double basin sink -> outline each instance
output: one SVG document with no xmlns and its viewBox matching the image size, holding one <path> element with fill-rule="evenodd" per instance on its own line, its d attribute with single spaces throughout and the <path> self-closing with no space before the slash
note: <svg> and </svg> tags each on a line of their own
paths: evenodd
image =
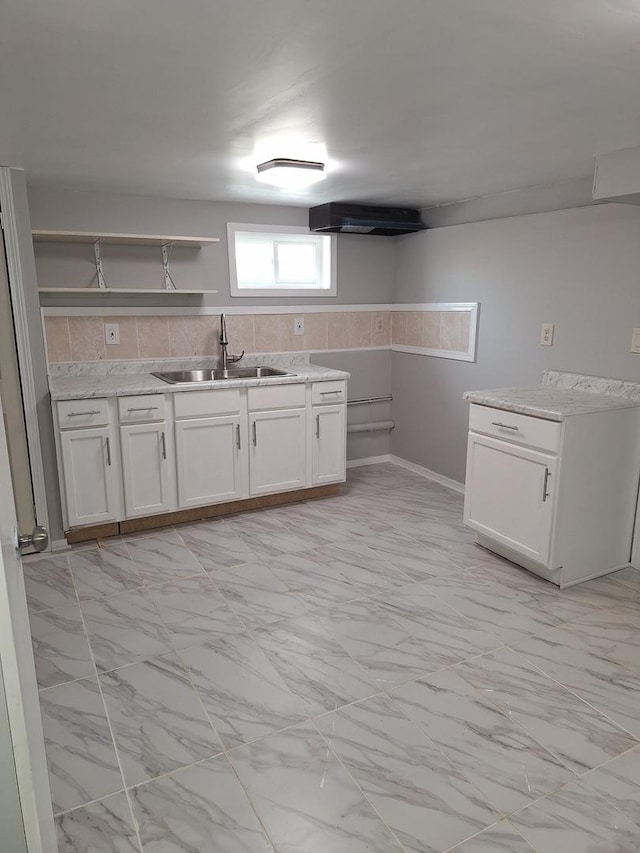
<svg viewBox="0 0 640 853">
<path fill-rule="evenodd" d="M 154 372 L 152 375 L 168 383 L 174 384 L 218 381 L 255 378 L 261 378 L 294 375 L 286 371 L 264 366 L 253 367 L 222 369 L 208 369 L 160 372 Z"/>
</svg>

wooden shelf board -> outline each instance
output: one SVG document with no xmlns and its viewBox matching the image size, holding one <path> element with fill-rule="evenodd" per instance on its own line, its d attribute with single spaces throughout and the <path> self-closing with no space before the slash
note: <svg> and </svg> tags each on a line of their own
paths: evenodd
<svg viewBox="0 0 640 853">
<path fill-rule="evenodd" d="M 74 231 L 40 230 L 36 229 L 32 231 L 33 242 L 87 243 L 91 244 L 99 240 L 103 244 L 153 246 L 172 245 L 182 247 L 190 247 L 197 248 L 221 242 L 219 238 L 206 237 L 134 234 L 103 232 L 84 232 Z"/>
<path fill-rule="evenodd" d="M 114 294 L 119 295 L 151 295 L 155 296 L 160 295 L 193 295 L 218 294 L 218 290 L 190 290 L 184 289 L 168 290 L 161 288 L 157 289 L 141 288 L 108 288 L 102 289 L 97 287 L 83 288 L 62 287 L 60 288 L 39 288 L 39 293 L 53 295 L 60 294 L 81 296 Z"/>
</svg>

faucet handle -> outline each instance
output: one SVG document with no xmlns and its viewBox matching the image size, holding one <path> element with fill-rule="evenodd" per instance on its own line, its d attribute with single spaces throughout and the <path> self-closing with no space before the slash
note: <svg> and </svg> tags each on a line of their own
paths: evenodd
<svg viewBox="0 0 640 853">
<path fill-rule="evenodd" d="M 228 356 L 228 362 L 231 363 L 237 363 L 244 357 L 245 353 L 244 349 L 240 355 L 232 355 Z"/>
</svg>

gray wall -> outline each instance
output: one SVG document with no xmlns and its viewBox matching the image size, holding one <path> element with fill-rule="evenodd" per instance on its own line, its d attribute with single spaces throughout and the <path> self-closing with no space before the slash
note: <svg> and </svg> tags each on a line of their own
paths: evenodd
<svg viewBox="0 0 640 853">
<path fill-rule="evenodd" d="M 221 243 L 198 250 L 173 248 L 171 258 L 171 271 L 178 288 L 218 290 L 218 294 L 192 300 L 188 304 L 201 305 L 237 305 L 317 304 L 388 303 L 392 301 L 395 248 L 395 241 L 388 238 L 357 235 L 339 235 L 337 242 L 338 296 L 331 298 L 230 298 L 226 229 L 227 222 L 243 222 L 259 224 L 308 225 L 307 208 L 157 198 L 105 193 L 64 190 L 29 186 L 29 202 L 33 229 L 40 229 L 147 233 L 220 237 Z M 90 286 L 94 283 L 95 268 L 91 246 L 86 245 L 52 244 L 36 244 L 37 273 L 41 286 Z M 103 264 L 106 278 L 111 286 L 163 287 L 160 251 L 156 247 L 103 247 Z M 154 305 L 149 297 L 144 297 L 144 306 Z M 86 301 L 73 304 L 96 304 Z"/>
<path fill-rule="evenodd" d="M 395 302 L 477 301 L 481 303 L 476 364 L 398 353 L 392 355 L 393 416 L 397 424 L 391 440 L 391 452 L 459 481 L 464 481 L 468 406 L 461 398 L 464 390 L 539 382 L 544 367 L 636 380 L 640 379 L 640 355 L 630 354 L 632 326 L 640 326 L 640 208 L 615 204 L 600 205 L 434 229 L 396 242 Z M 554 347 L 539 346 L 540 323 L 555 322 Z"/>
</svg>

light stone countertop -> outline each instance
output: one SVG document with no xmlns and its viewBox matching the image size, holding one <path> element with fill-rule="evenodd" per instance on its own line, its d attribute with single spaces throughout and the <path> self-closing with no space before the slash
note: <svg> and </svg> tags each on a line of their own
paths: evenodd
<svg viewBox="0 0 640 853">
<path fill-rule="evenodd" d="M 503 388 L 465 392 L 463 398 L 469 402 L 554 421 L 561 421 L 571 416 L 629 407 L 640 406 L 640 400 L 587 391 L 566 389 L 549 384 L 540 384 L 531 386 Z"/>
<path fill-rule="evenodd" d="M 151 372 L 125 373 L 98 373 L 74 375 L 53 375 L 49 377 L 50 392 L 52 401 L 163 393 L 171 393 L 213 389 L 221 389 L 302 383 L 348 379 L 350 375 L 348 372 L 307 363 L 301 364 L 278 364 L 281 368 L 290 371 L 290 375 L 260 378 L 222 380 L 206 382 L 171 384 L 151 375 Z M 164 369 L 182 369 L 171 366 Z"/>
</svg>

